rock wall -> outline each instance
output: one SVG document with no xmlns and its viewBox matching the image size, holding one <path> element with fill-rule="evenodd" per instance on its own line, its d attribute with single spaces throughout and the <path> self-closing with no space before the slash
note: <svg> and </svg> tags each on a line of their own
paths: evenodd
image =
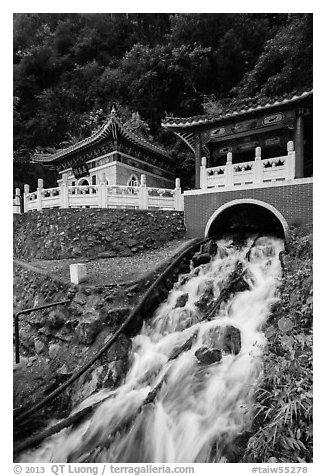
<svg viewBox="0 0 326 476">
<path fill-rule="evenodd" d="M 34 272 L 23 266 L 15 264 L 14 269 L 14 310 L 25 309 L 71 298 L 71 303 L 19 316 L 21 367 L 15 373 L 17 378 L 14 378 L 14 403 L 16 408 L 21 405 L 25 408 L 41 400 L 49 392 L 67 379 L 86 363 L 103 346 L 105 342 L 117 329 L 130 312 L 130 305 L 128 301 L 116 296 L 117 290 L 108 288 L 74 286 L 55 279 L 45 274 Z M 55 414 L 63 406 L 69 409 L 99 388 L 107 387 L 114 388 L 124 377 L 127 367 L 130 339 L 122 334 L 113 346 L 100 358 L 89 372 L 78 379 L 64 394 L 64 402 L 57 402 L 52 410 Z"/>
<path fill-rule="evenodd" d="M 184 236 L 185 230 L 183 212 L 161 211 L 105 209 L 50 209 L 37 212 L 29 212 L 18 216 L 14 222 L 14 254 L 17 258 L 26 259 L 64 259 L 68 258 L 104 256 L 108 257 L 121 256 L 128 256 L 144 249 L 156 249 L 163 243 Z"/>
</svg>

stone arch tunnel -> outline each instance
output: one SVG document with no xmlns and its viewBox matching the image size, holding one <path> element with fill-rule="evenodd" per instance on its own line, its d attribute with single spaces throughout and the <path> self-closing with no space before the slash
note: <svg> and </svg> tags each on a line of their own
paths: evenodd
<svg viewBox="0 0 326 476">
<path fill-rule="evenodd" d="M 243 235 L 259 233 L 268 234 L 282 238 L 286 238 L 288 226 L 283 216 L 273 207 L 266 203 L 254 200 L 236 200 L 226 204 L 215 211 L 207 222 L 205 232 L 205 236 L 210 236 L 221 237 L 230 233 Z"/>
<path fill-rule="evenodd" d="M 283 237 L 287 238 L 289 228 L 293 226 L 311 224 L 313 217 L 313 189 L 312 178 L 300 178 L 288 183 L 266 183 L 260 187 L 218 190 L 212 189 L 184 191 L 184 203 L 185 223 L 188 237 L 208 236 L 227 228 L 228 224 L 234 224 L 236 215 L 239 215 L 240 223 L 244 224 L 248 223 L 251 230 L 256 230 L 258 223 L 264 224 L 266 231 L 272 227 L 273 235 L 279 234 Z"/>
</svg>

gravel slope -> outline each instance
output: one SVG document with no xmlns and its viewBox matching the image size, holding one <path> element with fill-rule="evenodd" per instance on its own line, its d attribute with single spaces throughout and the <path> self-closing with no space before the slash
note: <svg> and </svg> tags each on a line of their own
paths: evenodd
<svg viewBox="0 0 326 476">
<path fill-rule="evenodd" d="M 127 257 L 121 257 L 94 259 L 81 259 L 49 260 L 32 260 L 28 263 L 59 278 L 70 281 L 70 272 L 69 267 L 71 263 L 85 263 L 87 267 L 87 271 L 88 279 L 87 284 L 92 285 L 105 285 L 135 281 L 143 275 L 152 270 L 160 263 L 175 254 L 179 247 L 185 244 L 188 240 L 183 238 L 179 240 L 174 240 L 164 245 L 160 249 L 154 250 L 150 250 Z"/>
</svg>

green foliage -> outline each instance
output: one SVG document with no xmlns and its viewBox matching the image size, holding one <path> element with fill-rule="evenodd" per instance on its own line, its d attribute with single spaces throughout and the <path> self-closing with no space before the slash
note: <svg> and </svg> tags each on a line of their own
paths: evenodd
<svg viewBox="0 0 326 476">
<path fill-rule="evenodd" d="M 238 87 L 234 89 L 234 94 L 244 97 L 259 95 L 268 97 L 283 94 L 284 92 L 302 88 L 312 84 L 312 78 L 313 74 L 312 65 L 313 32 L 312 23 L 312 14 L 294 14 L 289 16 L 287 24 L 282 26 L 273 38 L 266 42 L 264 49 L 253 69 L 246 74 Z"/>
<path fill-rule="evenodd" d="M 15 99 L 14 120 L 14 157 L 27 162 L 37 147 L 57 147 L 88 135 L 92 127 L 86 122 L 92 113 L 101 110 L 106 113 L 116 103 L 132 112 L 138 112 L 150 128 L 150 132 L 157 141 L 161 136 L 160 122 L 166 113 L 185 116 L 217 111 L 221 101 L 230 95 L 243 96 L 281 92 L 310 80 L 312 65 L 311 15 L 303 14 L 167 14 L 163 13 L 133 14 L 89 14 L 19 13 L 14 15 L 14 95 Z M 188 150 L 184 157 L 189 163 L 192 153 Z"/>
<path fill-rule="evenodd" d="M 267 462 L 273 457 L 279 462 L 312 462 L 312 292 L 312 233 L 307 234 L 307 230 L 292 229 L 287 251 L 283 256 L 283 279 L 278 291 L 279 299 L 273 310 L 265 331 L 268 344 L 264 362 L 264 378 L 256 392 L 256 401 L 254 411 L 254 432 L 248 443 L 244 459 L 245 462 Z"/>
</svg>

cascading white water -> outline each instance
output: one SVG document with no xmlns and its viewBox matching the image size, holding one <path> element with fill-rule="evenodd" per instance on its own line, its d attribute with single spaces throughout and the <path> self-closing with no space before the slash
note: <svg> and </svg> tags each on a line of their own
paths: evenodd
<svg viewBox="0 0 326 476">
<path fill-rule="evenodd" d="M 124 384 L 114 391 L 103 390 L 85 400 L 73 413 L 94 403 L 99 402 L 94 414 L 75 428 L 68 428 L 44 441 L 40 448 L 20 456 L 20 462 L 151 462 L 155 463 L 226 462 L 225 450 L 235 437 L 250 428 L 252 400 L 255 386 L 262 375 L 262 356 L 265 340 L 262 328 L 268 316 L 271 304 L 275 301 L 275 291 L 280 273 L 279 253 L 283 248 L 283 241 L 266 237 L 257 239 L 250 252 L 250 261 L 245 257 L 252 244 L 252 239 L 239 251 L 230 240 L 219 241 L 216 255 L 210 263 L 191 270 L 188 275 L 181 276 L 166 300 L 159 308 L 153 318 L 144 325 L 141 333 L 134 338 L 131 353 L 131 365 Z M 247 289 L 236 293 L 220 306 L 215 314 L 208 318 L 203 309 L 207 299 L 216 300 L 239 262 L 243 267 Z M 223 346 L 223 335 L 230 326 L 241 335 L 241 350 L 233 353 L 226 352 Z M 214 349 L 223 358 L 208 363 L 198 357 L 202 348 Z M 146 404 L 146 399 L 153 388 L 155 395 L 152 402 Z M 180 348 L 188 341 L 189 346 L 181 352 Z"/>
</svg>

